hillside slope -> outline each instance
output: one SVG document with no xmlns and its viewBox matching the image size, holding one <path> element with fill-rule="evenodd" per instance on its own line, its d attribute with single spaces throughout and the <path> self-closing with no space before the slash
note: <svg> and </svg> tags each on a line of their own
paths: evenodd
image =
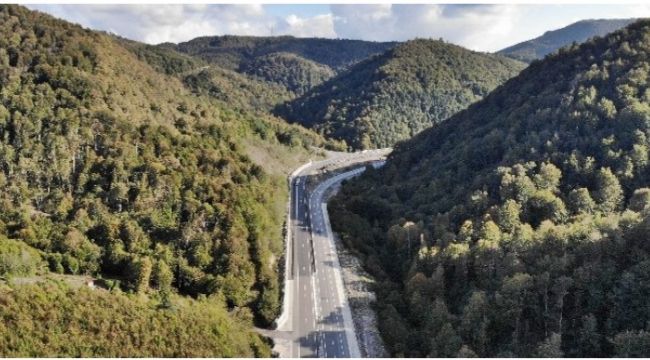
<svg viewBox="0 0 650 360">
<path fill-rule="evenodd" d="M 270 116 L 262 116 L 211 97 L 193 94 L 176 75 L 196 68 L 195 60 L 165 51 L 152 51 L 152 47 L 135 45 L 17 6 L 0 6 L 0 228 L 0 277 L 54 272 L 107 278 L 123 291 L 159 299 L 161 314 L 114 312 L 115 322 L 136 322 L 159 317 L 185 322 L 197 348 L 185 350 L 187 354 L 208 354 L 205 344 L 237 337 L 238 341 L 221 356 L 248 356 L 268 353 L 268 346 L 250 331 L 253 317 L 259 325 L 268 325 L 279 312 L 278 262 L 283 250 L 281 230 L 286 197 L 286 180 L 282 174 L 266 172 L 280 163 L 257 164 L 247 155 L 258 148 L 291 152 L 297 162 L 309 155 L 308 146 L 321 144 L 322 138 L 296 126 L 290 126 Z M 175 310 L 174 300 L 202 294 L 222 299 L 214 302 L 216 318 L 196 323 Z M 20 322 L 5 322 L 0 328 L 1 342 L 20 345 Z M 118 338 L 102 344 L 103 354 L 145 356 L 146 352 L 123 353 Z M 22 290 L 19 285 L 2 293 L 3 299 L 21 296 L 22 291 L 34 291 L 34 307 L 41 306 L 37 288 Z M 149 356 L 173 356 L 183 340 L 175 336 L 165 348 L 170 352 L 151 352 Z M 77 356 L 73 337 L 68 338 L 71 347 L 50 354 L 57 356 Z M 110 328 L 103 325 L 93 336 L 110 338 Z M 23 357 L 33 354 L 22 348 L 6 353 Z M 141 305 L 115 297 L 124 306 Z M 134 337 L 146 329 L 133 326 Z M 241 325 L 229 327 L 220 325 L 231 321 Z M 75 293 L 62 292 L 73 300 Z M 237 313 L 241 320 L 229 318 Z"/>
<path fill-rule="evenodd" d="M 356 40 L 309 38 L 297 38 L 289 36 L 270 37 L 229 36 L 201 37 L 177 45 L 161 43 L 160 47 L 173 48 L 179 51 L 199 58 L 212 64 L 282 86 L 296 95 L 301 95 L 307 90 L 321 83 L 328 78 L 356 63 L 376 54 L 382 53 L 396 44 L 391 42 L 382 43 Z"/>
<path fill-rule="evenodd" d="M 246 63 L 239 69 L 244 73 L 265 81 L 281 85 L 297 95 L 301 95 L 313 87 L 320 84 L 335 75 L 335 71 L 329 67 L 303 58 L 294 54 L 278 52 L 256 57 L 251 61 Z"/>
<path fill-rule="evenodd" d="M 356 40 L 349 40 L 314 38 L 297 38 L 290 36 L 266 37 L 238 36 L 225 35 L 227 36 L 201 37 L 174 46 L 179 51 L 192 55 L 233 70 L 240 68 L 248 62 L 254 60 L 259 57 L 275 53 L 289 53 L 319 64 L 325 65 L 335 70 L 340 70 L 369 57 L 374 54 L 380 54 L 397 44 L 393 42 L 375 42 Z M 160 46 L 173 46 L 169 44 L 164 44 Z"/>
<path fill-rule="evenodd" d="M 409 138 L 434 124 L 438 123 L 484 96 L 497 86 L 516 74 L 524 67 L 522 63 L 499 56 L 473 52 L 454 45 L 432 40 L 414 40 L 397 46 L 383 54 L 357 64 L 344 73 L 311 90 L 304 95 L 279 107 L 275 112 L 283 117 L 311 128 L 327 137 L 345 140 L 350 147 L 357 149 L 378 148 L 390 146 L 401 140 Z"/>
<path fill-rule="evenodd" d="M 383 169 L 368 173 L 344 186 L 331 205 L 332 223 L 347 244 L 363 254 L 367 268 L 384 281 L 378 286 L 380 324 L 384 338 L 395 356 L 527 356 L 576 357 L 647 356 L 650 340 L 647 326 L 650 316 L 645 305 L 650 291 L 647 271 L 650 261 L 647 233 L 650 222 L 650 183 L 649 152 L 650 21 L 641 21 L 612 34 L 560 52 L 532 65 L 469 109 L 397 146 Z"/>
<path fill-rule="evenodd" d="M 74 288 L 63 283 L 47 282 L 9 287 L 0 286 L 0 355 L 4 357 L 19 357 L 27 355 L 34 357 L 59 357 L 63 354 L 78 357 L 173 357 L 271 357 L 268 347 L 250 328 L 250 320 L 243 316 L 227 313 L 221 299 L 214 297 L 197 300 L 175 296 L 169 301 L 175 303 L 172 309 L 160 310 L 157 299 L 151 300 L 141 296 L 84 287 Z"/>
<path fill-rule="evenodd" d="M 632 23 L 636 19 L 599 19 L 597 20 L 583 20 L 572 24 L 560 29 L 545 32 L 544 34 L 534 39 L 522 42 L 501 50 L 498 53 L 518 60 L 530 63 L 535 60 L 540 59 L 562 47 L 572 44 L 574 42 L 581 43 L 595 36 L 602 36 L 622 28 Z"/>
</svg>

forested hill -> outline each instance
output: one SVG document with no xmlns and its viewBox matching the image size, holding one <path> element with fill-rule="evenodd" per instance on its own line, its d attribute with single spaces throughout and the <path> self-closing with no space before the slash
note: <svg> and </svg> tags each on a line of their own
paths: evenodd
<svg viewBox="0 0 650 360">
<path fill-rule="evenodd" d="M 209 96 L 221 100 L 231 106 L 269 115 L 269 111 L 279 104 L 296 96 L 282 85 L 242 74 L 205 61 L 199 58 L 182 53 L 169 46 L 155 46 L 141 43 L 118 37 L 117 40 L 125 47 L 135 54 L 140 60 L 145 62 L 160 72 L 181 79 L 185 85 L 195 93 Z"/>
<path fill-rule="evenodd" d="M 650 125 L 650 21 L 640 21 L 612 34 L 562 51 L 532 65 L 481 101 L 439 125 L 399 145 L 383 167 L 345 185 L 329 207 L 334 228 L 342 234 L 343 241 L 363 254 L 366 267 L 381 279 L 377 287 L 380 328 L 386 342 L 395 356 L 577 357 L 648 356 L 650 313 L 646 305 L 650 290 L 650 246 L 647 240 L 650 227 L 650 171 L 648 160 Z"/>
<path fill-rule="evenodd" d="M 267 326 L 279 313 L 278 266 L 283 247 L 281 229 L 286 198 L 286 181 L 282 174 L 272 175 L 264 169 L 278 165 L 268 161 L 276 149 L 299 157 L 311 145 L 320 145 L 318 136 L 267 116 L 258 116 L 209 96 L 195 95 L 173 74 L 194 68 L 194 61 L 186 56 L 125 45 L 123 41 L 18 6 L 0 5 L 0 279 L 0 296 L 0 354 L 7 356 L 224 356 L 269 356 L 269 349 L 251 329 L 252 319 Z M 111 291 L 97 288 L 94 295 L 60 286 L 48 290 L 49 285 L 22 287 L 10 279 L 18 277 L 31 284 L 54 272 L 69 276 L 80 274 L 100 278 Z M 252 162 L 251 144 L 265 151 L 266 161 Z M 70 334 L 68 329 L 84 329 L 83 342 Z M 41 316 L 48 326 L 36 326 L 28 321 Z M 114 334 L 115 329 L 127 329 L 129 337 Z M 89 310 L 94 301 L 105 305 Z M 38 327 L 38 335 L 29 332 Z"/>
<path fill-rule="evenodd" d="M 309 38 L 297 38 L 289 36 L 270 37 L 228 36 L 200 37 L 187 42 L 178 44 L 160 44 L 161 48 L 173 48 L 181 52 L 195 56 L 223 68 L 249 75 L 255 78 L 284 86 L 288 90 L 300 95 L 310 88 L 317 85 L 337 72 L 341 71 L 356 63 L 376 54 L 382 53 L 397 44 L 392 42 L 375 42 L 356 40 Z"/>
<path fill-rule="evenodd" d="M 328 137 L 345 140 L 350 147 L 357 149 L 378 148 L 390 146 L 440 122 L 479 99 L 523 69 L 524 64 L 501 56 L 479 53 L 440 41 L 419 39 L 401 44 L 383 54 L 357 64 L 344 73 L 314 88 L 304 95 L 279 107 L 276 113 L 292 121 L 301 123 Z"/>
<path fill-rule="evenodd" d="M 597 20 L 583 20 L 572 24 L 560 29 L 545 32 L 544 34 L 534 39 L 522 42 L 499 51 L 498 53 L 515 59 L 530 63 L 534 60 L 540 59 L 564 46 L 572 44 L 574 42 L 581 43 L 595 36 L 603 36 L 626 26 L 636 20 L 632 19 L 599 19 Z"/>
</svg>

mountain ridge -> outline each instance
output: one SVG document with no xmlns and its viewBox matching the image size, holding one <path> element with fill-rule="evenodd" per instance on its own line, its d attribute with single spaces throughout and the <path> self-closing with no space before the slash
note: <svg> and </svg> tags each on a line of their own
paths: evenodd
<svg viewBox="0 0 650 360">
<path fill-rule="evenodd" d="M 222 36 L 204 36 L 177 44 L 160 44 L 165 48 L 172 48 L 180 52 L 195 56 L 214 65 L 283 86 L 289 91 L 299 95 L 348 67 L 374 54 L 378 54 L 394 46 L 394 42 L 376 42 L 357 40 L 314 38 L 299 38 L 291 36 L 278 36 L 274 37 L 226 35 Z"/>
<path fill-rule="evenodd" d="M 478 99 L 523 68 L 523 64 L 501 56 L 474 52 L 455 45 L 435 40 L 418 39 L 400 44 L 385 53 L 375 56 L 355 65 L 347 71 L 312 89 L 303 95 L 276 108 L 276 114 L 289 120 L 313 128 L 325 136 L 347 141 L 350 148 L 361 149 L 391 146 L 396 142 L 410 137 L 422 130 L 439 122 Z"/>
<path fill-rule="evenodd" d="M 515 59 L 530 63 L 535 60 L 540 59 L 562 47 L 569 45 L 574 42 L 581 43 L 595 36 L 603 36 L 611 32 L 619 29 L 637 20 L 635 19 L 589 19 L 576 22 L 562 28 L 548 31 L 536 38 L 519 43 L 498 51 L 497 53 L 511 57 Z"/>
</svg>

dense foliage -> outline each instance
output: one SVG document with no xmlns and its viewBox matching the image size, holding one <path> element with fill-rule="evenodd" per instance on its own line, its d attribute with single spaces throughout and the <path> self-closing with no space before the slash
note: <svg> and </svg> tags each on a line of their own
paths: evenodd
<svg viewBox="0 0 650 360">
<path fill-rule="evenodd" d="M 313 87 L 320 84 L 334 75 L 334 71 L 326 65 L 322 65 L 290 53 L 271 53 L 271 54 L 260 56 L 245 64 L 240 70 L 245 73 L 253 76 L 264 81 L 280 84 L 290 91 L 297 95 L 301 95 Z"/>
<path fill-rule="evenodd" d="M 240 314 L 231 316 L 224 309 L 223 301 L 214 297 L 196 300 L 175 298 L 171 307 L 162 309 L 154 302 L 142 296 L 125 294 L 118 291 L 109 292 L 103 289 L 75 288 L 56 282 L 44 282 L 38 284 L 0 287 L 0 356 L 5 357 L 255 357 L 270 357 L 268 347 L 248 326 L 250 316 L 240 310 Z"/>
<path fill-rule="evenodd" d="M 177 45 L 161 43 L 160 48 L 174 48 L 181 52 L 195 56 L 224 69 L 232 70 L 256 80 L 282 86 L 285 92 L 289 92 L 292 98 L 296 95 L 300 95 L 342 70 L 372 55 L 382 53 L 396 44 L 389 42 L 384 43 L 354 40 L 307 38 L 295 38 L 290 36 L 268 37 L 230 36 L 202 37 Z"/>
<path fill-rule="evenodd" d="M 379 54 L 393 47 L 397 43 L 389 42 L 375 42 L 356 40 L 328 39 L 320 38 L 297 38 L 290 36 L 265 37 L 237 36 L 228 35 L 212 37 L 200 37 L 184 43 L 180 43 L 176 47 L 179 51 L 196 56 L 210 62 L 232 70 L 245 69 L 248 63 L 264 56 L 275 53 L 285 53 L 292 54 L 318 64 L 324 65 L 337 71 L 348 67 L 375 54 Z M 161 46 L 170 46 L 168 43 Z"/>
<path fill-rule="evenodd" d="M 200 63 L 172 50 L 140 45 L 80 27 L 18 6 L 0 6 L 0 276 L 32 274 L 40 269 L 40 257 L 51 272 L 100 276 L 116 280 L 124 291 L 155 294 L 214 295 L 223 297 L 227 308 L 249 308 L 260 325 L 268 325 L 279 313 L 278 267 L 283 249 L 281 232 L 287 195 L 284 175 L 265 171 L 278 165 L 272 162 L 256 163 L 249 156 L 251 145 L 308 155 L 310 145 L 323 145 L 323 138 L 295 125 L 289 125 L 269 115 L 260 116 L 242 106 L 191 92 L 179 78 Z M 200 343 L 187 352 L 204 353 Z M 215 337 L 226 336 L 217 330 Z"/>
<path fill-rule="evenodd" d="M 647 356 L 650 350 L 650 314 L 648 310 L 650 255 L 650 168 L 648 162 L 650 139 L 650 21 L 641 21 L 613 34 L 565 50 L 533 64 L 483 100 L 441 124 L 399 144 L 382 170 L 368 170 L 366 175 L 345 185 L 331 205 L 332 222 L 347 244 L 363 255 L 366 267 L 381 280 L 377 288 L 380 325 L 384 339 L 395 356 L 576 356 L 580 357 Z"/>
<path fill-rule="evenodd" d="M 309 149 L 314 146 L 332 149 L 340 149 L 344 146 L 337 141 L 325 139 L 321 136 L 300 126 L 288 124 L 283 120 L 272 116 L 269 111 L 280 103 L 296 96 L 282 84 L 278 85 L 267 79 L 260 79 L 216 66 L 208 64 L 197 58 L 178 52 L 170 45 L 152 46 L 120 38 L 120 42 L 140 59 L 147 63 L 159 72 L 177 77 L 195 94 L 202 95 L 215 99 L 220 100 L 221 104 L 238 113 L 239 117 L 263 140 L 288 145 L 294 148 L 301 148 Z"/>
<path fill-rule="evenodd" d="M 282 86 L 269 82 L 253 79 L 233 71 L 221 68 L 217 66 L 211 66 L 200 68 L 183 76 L 183 81 L 187 87 L 196 93 L 210 96 L 221 100 L 232 106 L 236 106 L 240 108 L 250 109 L 267 113 L 278 104 L 293 98 L 293 94 Z"/>
<path fill-rule="evenodd" d="M 141 43 L 123 38 L 116 38 L 126 48 L 132 51 L 141 60 L 147 63 L 160 72 L 170 75 L 180 75 L 207 66 L 205 62 L 197 58 L 175 51 L 173 47 L 163 46 L 155 46 Z"/>
<path fill-rule="evenodd" d="M 45 265 L 43 260 L 39 251 L 20 241 L 9 239 L 0 235 L 0 278 L 8 278 L 14 276 L 18 276 L 33 275 L 42 269 Z"/>
<path fill-rule="evenodd" d="M 499 51 L 498 53 L 518 60 L 530 63 L 535 60 L 540 59 L 553 52 L 565 46 L 575 43 L 581 43 L 595 36 L 602 36 L 622 28 L 632 23 L 635 19 L 600 19 L 598 20 L 583 20 L 572 24 L 560 29 L 545 32 L 543 35 L 533 39 L 519 43 Z"/>
<path fill-rule="evenodd" d="M 432 125 L 440 122 L 484 96 L 490 91 L 517 73 L 524 67 L 523 63 L 499 56 L 473 52 L 458 46 L 434 40 L 416 40 L 398 45 L 394 49 L 353 66 L 350 70 L 313 89 L 304 95 L 279 107 L 277 113 L 286 118 L 312 128 L 327 137 L 345 140 L 351 148 L 362 149 L 391 146 L 397 141 L 409 138 Z"/>
</svg>

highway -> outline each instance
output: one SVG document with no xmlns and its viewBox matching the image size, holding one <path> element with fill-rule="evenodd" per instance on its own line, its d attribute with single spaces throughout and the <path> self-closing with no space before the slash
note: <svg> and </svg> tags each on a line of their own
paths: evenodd
<svg viewBox="0 0 650 360">
<path fill-rule="evenodd" d="M 358 153 L 334 153 L 326 160 L 305 164 L 290 177 L 291 200 L 288 224 L 286 268 L 284 310 L 273 336 L 276 343 L 276 350 L 281 357 L 360 357 L 350 308 L 344 291 L 342 275 L 326 208 L 328 190 L 338 185 L 344 180 L 358 175 L 365 170 L 365 163 L 382 164 L 381 160 L 391 150 L 383 149 Z M 326 179 L 317 184 L 308 181 L 315 173 Z M 330 172 L 345 167 L 352 167 L 345 172 L 334 175 Z"/>
</svg>

